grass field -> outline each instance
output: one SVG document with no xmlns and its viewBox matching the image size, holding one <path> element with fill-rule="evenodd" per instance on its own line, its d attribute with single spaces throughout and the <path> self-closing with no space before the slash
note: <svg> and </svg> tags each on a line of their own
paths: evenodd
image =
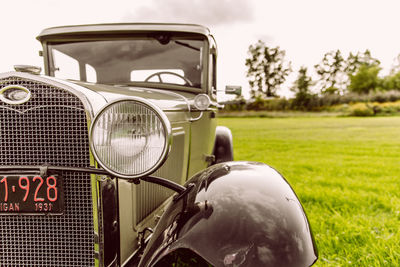
<svg viewBox="0 0 400 267">
<path fill-rule="evenodd" d="M 400 266 L 400 117 L 348 118 L 220 118 L 218 124 L 227 126 L 231 129 L 234 137 L 235 160 L 259 161 L 269 164 L 283 174 L 292 186 L 303 204 L 309 219 L 319 251 L 319 259 L 316 266 Z"/>
</svg>

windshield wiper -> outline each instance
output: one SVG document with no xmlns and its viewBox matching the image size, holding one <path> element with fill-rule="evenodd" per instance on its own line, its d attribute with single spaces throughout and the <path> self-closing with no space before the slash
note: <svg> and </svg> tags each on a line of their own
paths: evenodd
<svg viewBox="0 0 400 267">
<path fill-rule="evenodd" d="M 195 47 L 187 43 L 179 41 L 174 41 L 176 44 L 186 47 L 190 48 L 197 51 L 200 51 L 200 48 Z"/>
</svg>

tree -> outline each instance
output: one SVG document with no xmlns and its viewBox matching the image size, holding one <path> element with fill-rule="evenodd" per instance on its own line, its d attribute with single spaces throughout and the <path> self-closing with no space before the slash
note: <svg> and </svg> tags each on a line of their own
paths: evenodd
<svg viewBox="0 0 400 267">
<path fill-rule="evenodd" d="M 350 53 L 345 61 L 339 49 L 335 51 L 331 51 L 325 54 L 323 60 L 318 64 L 314 66 L 315 69 L 320 78 L 318 83 L 321 91 L 324 94 L 340 93 L 344 93 L 349 85 L 351 81 L 351 77 L 359 70 L 361 66 L 377 66 L 380 64 L 379 60 L 373 58 L 369 50 L 365 50 L 363 53 L 357 52 L 356 54 Z"/>
<path fill-rule="evenodd" d="M 381 69 L 379 65 L 380 65 L 380 60 L 373 58 L 369 50 L 365 50 L 364 53 L 360 53 L 354 54 L 350 53 L 347 59 L 347 66 L 346 70 L 349 76 L 350 82 L 349 87 L 348 87 L 350 91 L 358 93 L 368 93 L 377 89 L 382 82 L 378 75 Z"/>
<path fill-rule="evenodd" d="M 382 83 L 380 87 L 381 90 L 388 90 L 386 91 L 393 90 L 400 90 L 400 71 L 395 73 L 391 73 L 391 74 L 386 76 L 382 79 Z"/>
<path fill-rule="evenodd" d="M 286 64 L 285 57 L 285 51 L 280 49 L 279 47 L 271 48 L 267 47 L 263 41 L 259 40 L 256 44 L 249 46 L 248 53 L 249 57 L 246 60 L 245 64 L 247 67 L 247 71 L 246 76 L 249 80 L 249 84 L 252 90 L 253 97 L 257 91 L 268 97 L 276 96 L 276 92 L 280 85 L 285 82 L 286 78 L 291 71 L 290 62 Z"/>
<path fill-rule="evenodd" d="M 377 59 L 372 57 L 372 56 L 369 50 L 368 49 L 364 51 L 364 53 L 357 52 L 357 54 L 355 54 L 349 53 L 349 55 L 346 61 L 347 66 L 346 67 L 346 71 L 348 75 L 352 75 L 357 72 L 362 65 L 371 66 L 378 66 L 381 62 Z"/>
<path fill-rule="evenodd" d="M 345 91 L 347 84 L 346 63 L 344 59 L 341 54 L 340 49 L 335 51 L 331 51 L 325 54 L 321 62 L 314 67 L 319 77 L 318 83 L 320 90 L 323 94 L 332 93 L 339 93 Z"/>
<path fill-rule="evenodd" d="M 400 72 L 400 53 L 395 59 L 394 57 L 393 63 L 390 70 L 390 75 L 393 75 Z"/>
<path fill-rule="evenodd" d="M 370 91 L 374 91 L 379 85 L 380 84 L 380 80 L 378 76 L 378 74 L 381 69 L 378 65 L 372 65 L 362 64 L 359 68 L 357 72 L 354 74 L 350 74 L 350 81 L 349 90 L 356 93 L 369 93 Z"/>
<path fill-rule="evenodd" d="M 313 84 L 312 78 L 307 75 L 307 68 L 303 66 L 299 69 L 299 73 L 297 78 L 294 84 L 291 88 L 291 91 L 295 92 L 295 97 L 293 100 L 293 106 L 302 109 L 307 109 L 308 106 L 313 97 L 313 95 L 310 90 L 310 88 Z"/>
</svg>

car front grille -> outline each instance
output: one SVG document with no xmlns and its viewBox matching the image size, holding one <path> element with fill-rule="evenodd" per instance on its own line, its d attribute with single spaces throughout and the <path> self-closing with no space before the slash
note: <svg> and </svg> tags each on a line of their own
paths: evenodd
<svg viewBox="0 0 400 267">
<path fill-rule="evenodd" d="M 65 90 L 46 83 L 17 77 L 0 78 L 0 89 L 10 85 L 17 85 L 26 87 L 32 92 L 32 98 L 26 103 L 18 105 L 10 105 L 0 101 L 0 165 L 38 165 L 47 164 L 60 166 L 83 167 L 90 167 L 90 158 L 86 112 L 79 98 Z M 63 173 L 65 210 L 63 215 L 44 216 L 0 214 L 0 266 L 94 266 L 94 232 L 91 181 L 88 174 L 71 173 Z"/>
</svg>

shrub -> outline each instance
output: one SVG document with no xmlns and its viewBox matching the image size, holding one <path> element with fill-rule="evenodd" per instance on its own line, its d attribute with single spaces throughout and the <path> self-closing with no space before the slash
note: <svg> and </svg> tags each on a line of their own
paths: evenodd
<svg viewBox="0 0 400 267">
<path fill-rule="evenodd" d="M 394 114 L 400 112 L 400 101 L 396 101 L 398 102 L 394 102 L 384 103 L 379 105 L 380 109 L 380 113 L 387 114 Z"/>
<path fill-rule="evenodd" d="M 327 107 L 328 106 L 333 106 L 342 103 L 342 96 L 338 94 L 323 94 L 319 99 L 319 106 L 323 106 Z"/>
<path fill-rule="evenodd" d="M 237 98 L 237 99 L 222 103 L 223 105 L 224 103 L 224 110 L 229 111 L 242 111 L 244 110 L 246 105 L 246 100 L 242 97 Z"/>
<path fill-rule="evenodd" d="M 265 101 L 265 110 L 272 111 L 279 111 L 288 110 L 290 107 L 288 100 L 284 98 L 276 98 L 272 99 L 269 99 Z"/>
<path fill-rule="evenodd" d="M 249 102 L 246 106 L 246 110 L 253 110 L 257 111 L 264 110 L 264 106 L 265 100 L 261 97 L 256 97 L 253 101 Z"/>
<path fill-rule="evenodd" d="M 350 106 L 350 114 L 348 115 L 355 116 L 359 116 L 363 117 L 370 116 L 374 116 L 375 114 L 373 107 L 365 103 L 357 103 L 355 104 Z"/>
<path fill-rule="evenodd" d="M 245 110 L 252 111 L 285 111 L 289 110 L 316 111 L 327 110 L 329 111 L 347 108 L 348 108 L 348 112 L 353 113 L 350 110 L 351 106 L 356 103 L 372 103 L 370 109 L 376 114 L 382 113 L 385 114 L 390 114 L 394 112 L 400 112 L 400 110 L 395 110 L 400 104 L 400 91 L 391 90 L 393 91 L 385 91 L 371 92 L 367 94 L 348 93 L 343 95 L 335 94 L 326 94 L 321 96 L 309 94 L 303 95 L 305 96 L 291 99 L 281 98 L 268 98 L 266 99 L 261 96 L 257 96 L 252 100 L 246 100 L 242 97 L 225 103 L 225 111 L 241 111 Z M 397 103 L 394 105 L 388 105 L 391 103 Z M 350 106 L 342 106 L 347 104 Z"/>
<path fill-rule="evenodd" d="M 375 102 L 383 103 L 388 102 L 394 102 L 398 100 L 400 100 L 400 91 L 390 90 L 392 91 L 383 91 L 370 94 L 370 101 Z"/>
</svg>

